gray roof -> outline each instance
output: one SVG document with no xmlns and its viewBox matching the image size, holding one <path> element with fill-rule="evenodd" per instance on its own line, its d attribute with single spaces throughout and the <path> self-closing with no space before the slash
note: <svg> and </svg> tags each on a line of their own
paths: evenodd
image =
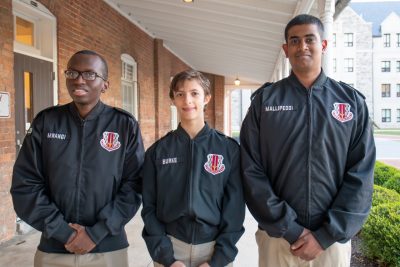
<svg viewBox="0 0 400 267">
<path fill-rule="evenodd" d="M 400 17 L 400 0 L 395 2 L 358 2 L 354 3 L 350 2 L 349 6 L 359 15 L 366 21 L 373 23 L 372 29 L 373 33 L 373 36 L 381 36 L 380 27 L 382 21 L 392 12 L 396 12 Z"/>
</svg>

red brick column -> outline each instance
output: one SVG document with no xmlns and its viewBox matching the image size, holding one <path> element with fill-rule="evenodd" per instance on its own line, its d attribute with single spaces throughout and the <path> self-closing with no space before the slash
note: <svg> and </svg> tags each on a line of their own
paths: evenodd
<svg viewBox="0 0 400 267">
<path fill-rule="evenodd" d="M 14 97 L 15 93 L 13 77 L 14 77 L 13 68 L 14 59 L 13 48 L 13 27 L 12 4 L 11 0 L 0 1 L 0 91 L 10 93 L 10 108 L 11 118 L 0 118 L 0 215 L 0 243 L 11 238 L 14 234 L 16 225 L 15 221 L 16 217 L 14 211 L 9 191 L 11 184 L 12 169 L 15 159 L 16 150 L 15 143 L 15 130 Z"/>
</svg>

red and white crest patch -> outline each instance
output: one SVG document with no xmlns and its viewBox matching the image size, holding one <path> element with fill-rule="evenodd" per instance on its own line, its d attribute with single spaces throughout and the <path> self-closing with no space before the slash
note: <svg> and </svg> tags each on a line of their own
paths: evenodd
<svg viewBox="0 0 400 267">
<path fill-rule="evenodd" d="M 122 144 L 118 141 L 119 135 L 118 133 L 110 132 L 105 131 L 104 133 L 103 131 L 103 137 L 100 141 L 100 145 L 106 150 L 110 152 L 118 149 L 121 145 Z"/>
<path fill-rule="evenodd" d="M 208 154 L 207 157 L 207 161 L 204 165 L 205 170 L 210 173 L 214 175 L 221 173 L 225 170 L 225 166 L 223 163 L 223 158 L 225 158 L 221 155 L 215 154 Z"/>
<path fill-rule="evenodd" d="M 346 103 L 335 103 L 333 104 L 334 108 L 331 113 L 334 118 L 343 123 L 349 121 L 353 119 L 353 114 L 350 110 L 351 108 L 350 104 Z"/>
</svg>

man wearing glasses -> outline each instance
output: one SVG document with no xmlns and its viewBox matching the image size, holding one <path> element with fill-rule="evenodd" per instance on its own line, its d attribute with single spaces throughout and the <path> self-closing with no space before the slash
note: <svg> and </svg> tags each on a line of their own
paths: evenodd
<svg viewBox="0 0 400 267">
<path fill-rule="evenodd" d="M 100 95 L 109 88 L 107 62 L 94 51 L 84 50 L 74 54 L 69 61 L 65 74 L 68 91 L 73 101 L 68 104 L 49 108 L 39 113 L 28 131 L 14 167 L 11 191 L 15 210 L 19 217 L 43 233 L 34 260 L 34 267 L 67 266 L 128 266 L 127 248 L 128 244 L 124 227 L 135 214 L 141 203 L 141 183 L 139 176 L 144 157 L 144 149 L 138 123 L 132 115 L 120 109 L 107 106 L 100 101 Z"/>
<path fill-rule="evenodd" d="M 259 267 L 268 267 L 310 266 L 319 267 L 350 267 L 351 245 L 349 240 L 359 231 L 369 212 L 371 205 L 375 156 L 375 147 L 367 107 L 363 97 L 358 91 L 346 84 L 334 81 L 325 75 L 321 67 L 322 54 L 327 47 L 327 41 L 323 39 L 323 25 L 318 18 L 308 15 L 298 15 L 286 25 L 283 49 L 293 68 L 290 76 L 258 90 L 258 94 L 253 100 L 242 126 L 241 133 L 241 154 L 244 190 L 247 206 L 260 225 L 255 237 L 259 248 Z"/>
</svg>

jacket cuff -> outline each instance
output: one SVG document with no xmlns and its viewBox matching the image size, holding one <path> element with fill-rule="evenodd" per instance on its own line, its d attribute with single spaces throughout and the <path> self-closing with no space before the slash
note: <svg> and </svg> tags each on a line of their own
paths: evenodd
<svg viewBox="0 0 400 267">
<path fill-rule="evenodd" d="M 59 241 L 63 244 L 66 244 L 71 235 L 76 231 L 70 227 L 65 221 L 63 221 L 60 226 L 58 230 L 53 232 L 55 233 L 50 237 Z"/>
<path fill-rule="evenodd" d="M 166 266 L 170 266 L 177 260 L 173 257 L 172 257 L 168 259 L 167 259 L 165 267 Z"/>
<path fill-rule="evenodd" d="M 172 265 L 176 260 L 174 257 L 175 256 L 165 256 L 167 257 L 163 257 L 160 259 L 159 260 L 153 259 L 153 261 L 166 267 L 168 267 Z"/>
<path fill-rule="evenodd" d="M 225 254 L 218 250 L 215 250 L 213 255 L 209 262 L 207 263 L 212 267 L 223 267 L 229 264 L 229 263 L 233 261 L 229 259 L 225 256 Z"/>
<path fill-rule="evenodd" d="M 322 227 L 316 230 L 317 231 L 312 232 L 313 235 L 324 250 L 325 250 L 334 243 L 336 242 L 336 241 L 324 227 Z"/>
<path fill-rule="evenodd" d="M 103 221 L 100 221 L 93 226 L 85 228 L 87 233 L 94 243 L 97 245 L 109 234 L 109 231 L 106 225 Z"/>
<path fill-rule="evenodd" d="M 283 236 L 284 239 L 288 241 L 289 244 L 292 244 L 298 240 L 304 229 L 304 227 L 300 225 L 295 222 L 293 222 L 288 228 L 284 235 Z"/>
</svg>

